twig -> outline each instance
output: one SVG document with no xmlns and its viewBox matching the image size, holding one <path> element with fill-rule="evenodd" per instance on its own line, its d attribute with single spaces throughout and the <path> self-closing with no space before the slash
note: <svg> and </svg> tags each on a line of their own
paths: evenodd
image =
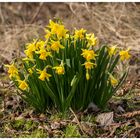
<svg viewBox="0 0 140 140">
<path fill-rule="evenodd" d="M 76 122 L 78 125 L 82 133 L 85 134 L 85 132 L 83 130 L 82 126 L 79 121 L 76 115 L 72 109 L 70 107 L 70 110 L 74 116 L 76 120 Z"/>
<path fill-rule="evenodd" d="M 43 5 L 43 2 L 41 2 L 37 10 L 36 11 L 36 12 L 31 20 L 30 24 L 32 24 L 33 23 L 40 12 L 41 9 Z"/>
<path fill-rule="evenodd" d="M 140 115 L 140 110 L 136 111 L 130 112 L 120 115 L 116 115 L 119 117 L 122 117 L 129 118 L 133 117 L 137 115 Z"/>
<path fill-rule="evenodd" d="M 121 126 L 123 126 L 130 125 L 132 120 L 131 121 L 123 122 L 111 125 L 113 126 L 113 130 L 111 132 L 108 137 L 112 137 L 118 127 L 119 128 Z"/>
<path fill-rule="evenodd" d="M 87 2 L 85 2 L 84 5 L 88 13 L 90 13 L 90 12 Z"/>
<path fill-rule="evenodd" d="M 2 13 L 2 8 L 0 3 L 0 14 L 2 22 L 3 25 L 5 22 L 5 21 L 4 17 Z"/>
<path fill-rule="evenodd" d="M 112 137 L 116 130 L 120 125 L 115 125 L 117 126 L 114 126 L 112 131 L 111 132 L 108 137 Z"/>
<path fill-rule="evenodd" d="M 73 4 L 74 3 L 70 3 L 69 6 L 70 9 L 73 14 L 77 17 L 77 15 L 75 11 L 74 11 L 72 6 Z"/>
<path fill-rule="evenodd" d="M 133 128 L 126 132 L 123 136 L 123 138 L 127 137 L 128 135 L 129 134 L 133 131 L 137 129 L 140 129 L 139 125 L 138 127 Z"/>
</svg>

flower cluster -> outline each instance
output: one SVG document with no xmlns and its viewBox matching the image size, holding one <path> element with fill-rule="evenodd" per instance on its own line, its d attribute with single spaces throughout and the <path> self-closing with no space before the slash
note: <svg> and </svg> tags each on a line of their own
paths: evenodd
<svg viewBox="0 0 140 140">
<path fill-rule="evenodd" d="M 23 92 L 24 92 L 27 100 L 26 101 L 40 111 L 45 110 L 46 106 L 51 106 L 52 102 L 56 106 L 61 110 L 64 111 L 70 106 L 76 109 L 83 109 L 92 101 L 97 102 L 95 103 L 101 107 L 104 106 L 111 96 L 106 94 L 112 94 L 120 83 L 125 78 L 126 74 L 121 78 L 115 74 L 114 70 L 117 64 L 118 63 L 130 59 L 129 49 L 125 50 L 121 50 L 116 46 L 109 47 L 105 45 L 101 47 L 98 44 L 98 40 L 93 33 L 88 34 L 85 29 L 75 30 L 72 35 L 59 20 L 55 22 L 50 20 L 49 25 L 45 29 L 46 34 L 44 40 L 40 39 L 35 39 L 30 43 L 26 44 L 24 53 L 27 56 L 21 59 L 22 63 L 22 68 L 15 62 L 10 65 L 6 65 L 8 68 L 9 77 L 13 80 L 17 87 Z M 79 99 L 77 102 L 77 97 Z"/>
</svg>

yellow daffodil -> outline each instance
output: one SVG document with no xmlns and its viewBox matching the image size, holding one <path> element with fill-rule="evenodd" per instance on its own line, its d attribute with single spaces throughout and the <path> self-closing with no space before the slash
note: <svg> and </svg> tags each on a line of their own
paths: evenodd
<svg viewBox="0 0 140 140">
<path fill-rule="evenodd" d="M 48 81 L 51 76 L 51 74 L 48 74 L 46 71 L 46 66 L 42 71 L 38 69 L 37 70 L 39 75 L 40 73 L 39 79 L 43 81 L 45 80 L 45 77 Z"/>
<path fill-rule="evenodd" d="M 36 47 L 36 51 L 37 50 L 44 48 L 45 44 L 45 41 L 39 40 L 41 41 L 36 42 L 35 47 Z"/>
<path fill-rule="evenodd" d="M 86 61 L 83 65 L 85 66 L 86 70 L 86 79 L 89 80 L 90 79 L 89 70 L 90 70 L 94 67 L 92 66 L 96 66 L 96 64 L 89 61 Z"/>
<path fill-rule="evenodd" d="M 38 54 L 40 54 L 39 58 L 42 60 L 46 60 L 46 57 L 50 56 L 51 58 L 52 56 L 51 52 L 47 52 L 46 49 L 42 48 L 44 49 L 39 49 L 41 50 L 35 52 Z"/>
<path fill-rule="evenodd" d="M 54 71 L 59 75 L 65 74 L 64 73 L 64 66 L 62 65 L 58 65 L 60 66 L 56 66 L 52 68 L 56 70 Z"/>
<path fill-rule="evenodd" d="M 35 44 L 37 43 L 37 39 L 32 39 L 34 40 L 30 43 L 27 43 L 26 45 L 26 49 L 30 49 L 30 48 L 34 49 L 34 52 L 36 48 Z"/>
<path fill-rule="evenodd" d="M 86 79 L 89 80 L 90 78 L 90 76 L 88 70 L 86 72 Z"/>
<path fill-rule="evenodd" d="M 118 83 L 118 81 L 113 75 L 109 74 L 110 81 L 112 86 L 116 86 Z"/>
<path fill-rule="evenodd" d="M 35 69 L 36 65 L 32 66 L 34 67 L 28 68 L 29 75 L 30 73 L 32 76 L 32 74 Z"/>
<path fill-rule="evenodd" d="M 45 36 L 46 40 L 47 38 L 48 40 L 51 35 L 51 33 L 47 33 Z"/>
<path fill-rule="evenodd" d="M 123 51 L 125 50 L 119 52 L 120 56 L 120 59 L 123 61 L 128 59 L 132 56 L 129 54 L 129 50 L 131 49 L 126 49 L 128 50 Z"/>
<path fill-rule="evenodd" d="M 97 44 L 97 39 L 94 34 L 86 34 L 86 38 L 88 41 L 88 46 L 87 44 L 88 47 L 92 46 L 96 46 Z"/>
<path fill-rule="evenodd" d="M 52 34 L 56 34 L 59 39 L 62 39 L 60 38 L 65 37 L 68 30 L 66 29 L 65 29 L 64 25 L 61 25 L 52 21 L 51 19 L 50 21 L 50 25 L 47 27 L 51 28 L 51 32 Z"/>
<path fill-rule="evenodd" d="M 17 80 L 19 83 L 19 88 L 22 90 L 26 90 L 28 87 L 28 85 L 25 80 L 21 81 L 23 80 Z"/>
<path fill-rule="evenodd" d="M 64 25 L 59 25 L 59 26 L 56 33 L 58 38 L 61 39 L 59 38 L 66 37 L 66 34 L 68 30 L 65 29 Z"/>
<path fill-rule="evenodd" d="M 49 22 L 49 26 L 48 26 L 51 30 L 52 35 L 53 34 L 56 34 L 57 30 L 59 26 L 60 25 L 56 23 L 51 20 Z"/>
<path fill-rule="evenodd" d="M 65 38 L 67 39 L 71 37 L 69 34 L 66 34 Z"/>
<path fill-rule="evenodd" d="M 27 48 L 24 52 L 26 55 L 28 57 L 32 59 L 33 57 L 33 53 L 36 49 L 34 44 L 29 44 Z"/>
<path fill-rule="evenodd" d="M 51 20 L 49 20 L 49 24 L 48 27 L 52 29 L 52 27 L 53 29 L 56 24 L 56 23 Z"/>
<path fill-rule="evenodd" d="M 55 42 L 52 42 L 51 47 L 50 45 L 51 50 L 58 52 L 59 52 L 59 49 L 64 49 L 64 46 L 59 43 L 61 42 L 57 41 L 53 41 Z"/>
<path fill-rule="evenodd" d="M 93 68 L 93 66 L 96 66 L 96 64 L 89 61 L 88 61 L 83 64 L 87 70 L 88 68 L 89 70 Z"/>
<path fill-rule="evenodd" d="M 111 56 L 116 54 L 116 44 L 115 46 L 110 47 L 109 46 L 108 51 L 110 58 Z"/>
<path fill-rule="evenodd" d="M 29 67 L 28 71 L 32 76 L 33 71 L 31 67 L 30 69 Z"/>
<path fill-rule="evenodd" d="M 47 40 L 48 40 L 52 33 L 47 29 L 45 29 L 46 34 L 45 37 Z"/>
<path fill-rule="evenodd" d="M 82 54 L 81 55 L 88 61 L 92 60 L 91 59 L 95 60 L 96 55 L 97 56 L 93 50 L 82 49 Z"/>
<path fill-rule="evenodd" d="M 80 38 L 78 39 L 83 39 L 84 37 L 84 33 L 85 35 L 86 30 L 84 30 L 83 28 L 79 30 L 75 30 L 74 38 L 76 39 Z"/>
<path fill-rule="evenodd" d="M 34 52 L 39 49 L 39 47 L 43 45 L 44 42 L 42 41 L 37 41 L 37 39 L 34 39 L 32 43 L 27 43 L 26 48 L 27 49 L 23 52 L 27 55 L 26 56 L 32 59 L 33 57 L 33 52 Z"/>
<path fill-rule="evenodd" d="M 18 75 L 18 70 L 15 66 L 14 63 L 10 65 L 6 65 L 4 66 L 9 68 L 8 73 L 10 78 L 15 77 L 19 76 Z"/>
</svg>

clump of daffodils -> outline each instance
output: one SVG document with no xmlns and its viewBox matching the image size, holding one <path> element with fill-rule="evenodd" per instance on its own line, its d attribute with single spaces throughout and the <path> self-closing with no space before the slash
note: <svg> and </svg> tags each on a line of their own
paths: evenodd
<svg viewBox="0 0 140 140">
<path fill-rule="evenodd" d="M 124 63 L 131 57 L 129 53 L 129 49 L 125 50 L 121 50 L 116 46 L 111 47 L 107 45 L 99 46 L 98 42 L 99 42 L 98 38 L 92 33 L 88 33 L 85 29 L 74 30 L 71 34 L 60 21 L 53 22 L 55 21 L 50 20 L 49 25 L 45 29 L 45 34 L 44 39 L 34 39 L 31 43 L 26 44 L 24 52 L 26 56 L 19 61 L 23 64 L 18 66 L 18 61 L 11 63 L 11 65 L 6 65 L 10 78 L 21 92 L 23 99 L 36 109 L 41 112 L 45 111 L 47 107 L 48 108 L 55 107 L 60 110 L 64 112 L 71 106 L 74 110 L 82 110 L 86 108 L 90 102 L 93 102 L 101 108 L 104 108 L 108 101 L 125 80 L 127 73 L 124 69 L 122 76 L 118 72 L 116 67 L 118 63 Z"/>
</svg>

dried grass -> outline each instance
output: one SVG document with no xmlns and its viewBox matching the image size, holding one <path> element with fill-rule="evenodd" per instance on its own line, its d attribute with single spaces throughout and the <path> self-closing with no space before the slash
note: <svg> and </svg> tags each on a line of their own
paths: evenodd
<svg viewBox="0 0 140 140">
<path fill-rule="evenodd" d="M 129 47 L 133 49 L 134 50 L 140 50 L 140 45 L 139 47 L 140 41 L 140 31 L 139 33 L 140 27 L 140 5 L 133 3 L 80 3 L 82 4 L 76 3 L 71 3 L 69 4 L 71 11 L 76 15 L 74 16 L 78 18 L 77 23 L 74 23 L 73 27 L 74 26 L 79 23 L 81 24 L 80 27 L 84 26 L 90 31 L 94 31 L 98 37 L 99 37 L 106 42 L 108 42 L 112 44 L 119 44 L 121 48 L 122 47 Z M 75 18 L 73 20 L 76 22 Z"/>
<path fill-rule="evenodd" d="M 8 61 L 12 61 L 10 60 L 16 56 L 19 56 L 21 51 L 22 49 L 23 51 L 23 46 L 30 40 L 35 37 L 38 37 L 38 30 L 42 29 L 38 26 L 30 26 L 32 25 L 27 26 L 27 25 L 22 27 L 14 26 L 11 27 L 7 26 L 6 29 L 4 25 L 0 25 L 1 29 L 0 31 L 4 30 L 3 31 L 3 33 L 0 37 L 0 57 L 2 60 L 5 59 Z"/>
<path fill-rule="evenodd" d="M 9 61 L 11 60 L 13 51 L 17 50 L 23 46 L 29 40 L 34 37 L 38 37 L 38 31 L 42 31 L 43 27 L 47 24 L 49 19 L 54 17 L 58 17 L 62 19 L 67 28 L 71 29 L 76 28 L 84 28 L 88 30 L 88 32 L 93 32 L 100 38 L 101 42 L 113 44 L 117 44 L 121 47 L 127 48 L 128 47 L 132 48 L 133 52 L 140 53 L 140 31 L 139 33 L 140 27 L 140 4 L 132 3 L 42 3 L 1 3 L 0 6 L 0 50 L 1 54 L 0 57 L 5 58 Z"/>
</svg>

